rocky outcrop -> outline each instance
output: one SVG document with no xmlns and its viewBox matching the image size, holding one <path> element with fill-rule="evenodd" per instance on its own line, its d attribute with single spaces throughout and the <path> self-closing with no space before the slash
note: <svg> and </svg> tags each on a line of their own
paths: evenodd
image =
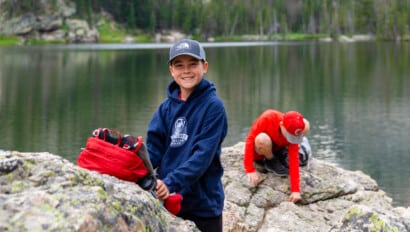
<svg viewBox="0 0 410 232">
<path fill-rule="evenodd" d="M 289 188 L 289 178 L 277 177 L 272 174 L 262 174 L 263 181 L 256 187 L 249 185 L 242 167 L 244 143 L 240 143 L 232 147 L 224 148 L 223 152 L 225 172 L 223 178 L 225 189 L 226 199 L 224 213 L 224 231 L 257 231 L 261 232 L 274 231 L 298 231 L 303 232 L 332 231 L 410 231 L 410 208 L 392 207 L 392 200 L 380 189 L 375 181 L 360 171 L 347 171 L 325 162 L 315 159 L 311 161 L 309 166 L 301 169 L 301 186 L 303 199 L 299 204 L 288 203 L 287 198 L 290 193 Z"/>
<path fill-rule="evenodd" d="M 113 177 L 99 174 L 82 169 L 68 161 L 57 156 L 47 153 L 0 152 L 0 231 L 79 231 L 83 232 L 92 231 L 195 231 L 195 225 L 191 222 L 182 220 L 169 214 L 159 201 L 146 191 L 142 190 L 139 186 L 130 182 L 121 181 Z"/>
<path fill-rule="evenodd" d="M 95 28 L 91 28 L 85 20 L 76 19 L 72 18 L 76 11 L 75 5 L 72 1 L 64 0 L 44 0 L 36 2 L 38 10 L 34 14 L 34 12 L 18 14 L 12 14 L 10 9 L 14 9 L 9 1 L 0 1 L 0 34 L 7 35 L 14 35 L 19 36 L 24 39 L 33 39 L 51 41 L 59 41 L 73 43 L 91 43 L 98 42 L 99 34 Z"/>
<path fill-rule="evenodd" d="M 79 168 L 74 164 L 58 156 L 47 153 L 23 153 L 0 150 L 0 231 L 198 231 L 193 223 L 173 216 L 167 212 L 158 200 L 135 184 Z M 288 178 L 278 177 L 268 174 L 262 174 L 263 181 L 257 188 L 249 185 L 242 167 L 243 143 L 223 149 L 222 159 L 225 170 L 223 181 L 225 188 L 226 199 L 223 215 L 224 231 L 257 231 L 261 232 L 270 231 L 327 231 L 331 232 L 348 231 L 410 231 L 410 208 L 392 206 L 392 200 L 381 190 L 373 179 L 359 171 L 348 171 L 314 158 L 308 167 L 301 169 L 301 184 L 303 199 L 299 204 L 288 203 L 289 187 Z"/>
</svg>

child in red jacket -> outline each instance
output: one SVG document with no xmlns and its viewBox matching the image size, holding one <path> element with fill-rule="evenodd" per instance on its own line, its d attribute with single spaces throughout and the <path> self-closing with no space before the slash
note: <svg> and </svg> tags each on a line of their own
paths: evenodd
<svg viewBox="0 0 410 232">
<path fill-rule="evenodd" d="M 246 140 L 244 159 L 244 168 L 250 182 L 256 186 L 260 180 L 259 174 L 254 167 L 254 163 L 261 164 L 269 171 L 280 176 L 285 176 L 290 174 L 290 180 L 291 194 L 288 201 L 295 202 L 301 200 L 300 187 L 300 183 L 299 165 L 306 165 L 311 153 L 310 146 L 305 136 L 308 133 L 310 126 L 309 122 L 299 112 L 291 111 L 284 113 L 271 109 L 267 109 L 257 118 L 252 125 Z"/>
</svg>

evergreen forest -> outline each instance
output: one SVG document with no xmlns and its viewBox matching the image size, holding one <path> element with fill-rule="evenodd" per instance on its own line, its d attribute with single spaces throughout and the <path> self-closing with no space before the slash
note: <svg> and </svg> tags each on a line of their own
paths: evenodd
<svg viewBox="0 0 410 232">
<path fill-rule="evenodd" d="M 163 30 L 177 30 L 191 35 L 205 38 L 215 36 L 231 37 L 237 35 L 263 35 L 268 36 L 276 34 L 298 33 L 305 34 L 323 34 L 335 37 L 339 35 L 369 34 L 374 35 L 381 39 L 395 39 L 408 37 L 410 28 L 410 0 L 73 0 L 76 4 L 77 16 L 86 20 L 92 25 L 96 23 L 102 12 L 108 12 L 116 22 L 122 25 L 130 32 L 141 32 L 152 35 Z M 36 10 L 39 0 L 26 1 L 10 0 L 15 3 L 15 11 L 28 9 Z"/>
</svg>

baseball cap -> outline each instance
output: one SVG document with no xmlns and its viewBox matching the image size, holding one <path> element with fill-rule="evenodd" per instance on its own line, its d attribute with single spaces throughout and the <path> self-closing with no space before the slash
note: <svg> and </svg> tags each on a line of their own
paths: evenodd
<svg viewBox="0 0 410 232">
<path fill-rule="evenodd" d="M 187 39 L 182 39 L 174 44 L 170 49 L 169 54 L 169 58 L 168 63 L 172 63 L 170 62 L 176 57 L 180 55 L 188 55 L 200 60 L 206 61 L 206 56 L 205 52 L 203 48 L 198 41 Z"/>
<path fill-rule="evenodd" d="M 303 132 L 305 128 L 305 124 L 303 119 L 303 115 L 298 112 L 294 111 L 289 111 L 284 114 L 283 119 L 283 126 L 284 126 L 286 130 L 285 132 L 285 136 L 289 143 L 296 144 L 300 144 L 303 140 Z"/>
</svg>

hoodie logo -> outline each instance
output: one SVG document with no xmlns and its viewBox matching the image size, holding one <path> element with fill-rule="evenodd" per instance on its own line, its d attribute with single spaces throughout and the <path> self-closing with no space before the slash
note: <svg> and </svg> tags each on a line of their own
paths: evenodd
<svg viewBox="0 0 410 232">
<path fill-rule="evenodd" d="M 180 117 L 174 122 L 174 126 L 172 130 L 171 141 L 170 147 L 179 147 L 183 145 L 188 139 L 187 129 L 186 120 L 184 117 Z"/>
</svg>

